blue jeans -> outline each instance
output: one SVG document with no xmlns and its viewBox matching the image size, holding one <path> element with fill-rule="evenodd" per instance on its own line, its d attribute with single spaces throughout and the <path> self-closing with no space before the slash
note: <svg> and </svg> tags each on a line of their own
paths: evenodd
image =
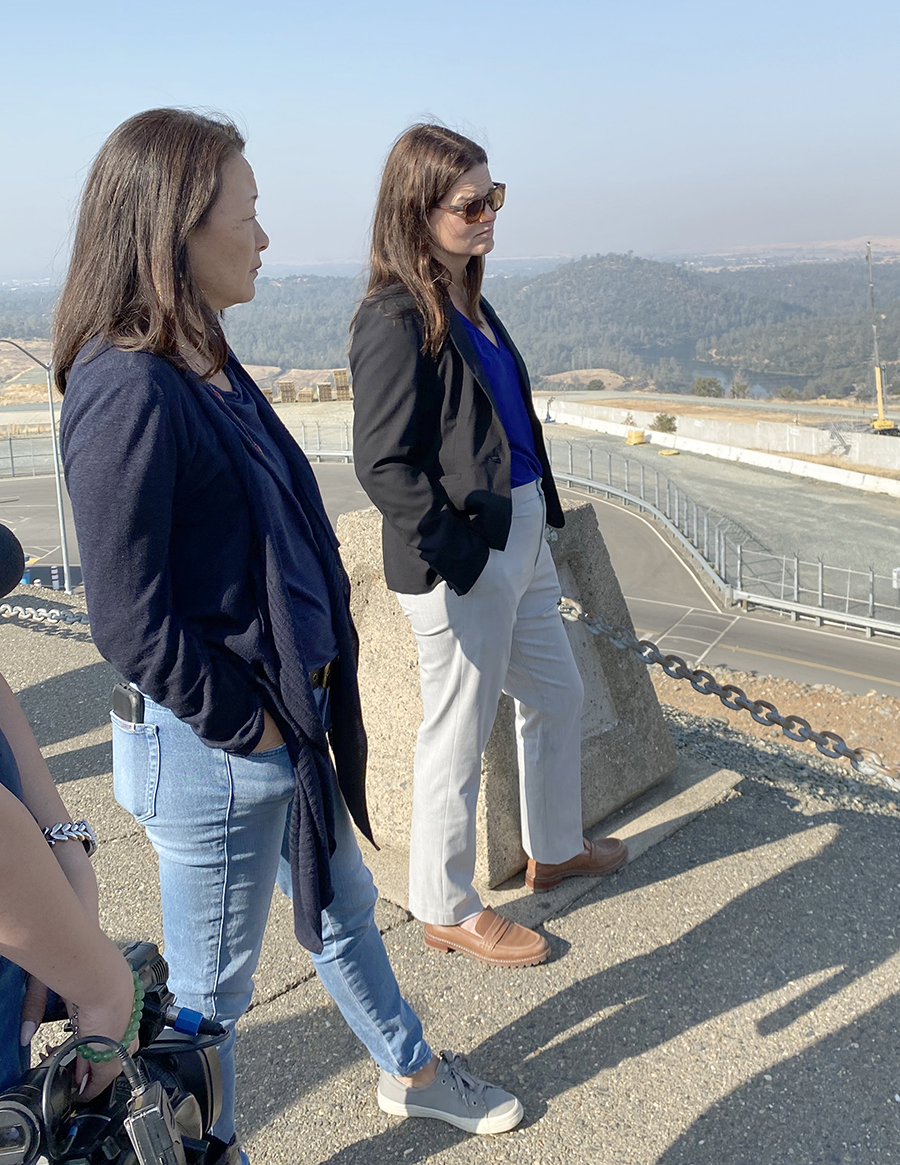
<svg viewBox="0 0 900 1165">
<path fill-rule="evenodd" d="M 220 1047 L 224 1089 L 222 1113 L 213 1131 L 225 1142 L 234 1134 L 234 1028 L 249 1003 L 275 881 L 291 887 L 282 848 L 295 781 L 286 746 L 244 757 L 205 747 L 190 728 L 161 706 L 146 698 L 144 724 L 129 724 L 112 715 L 115 798 L 144 826 L 159 858 L 166 959 L 170 966 L 170 986 L 180 1004 L 196 1009 L 223 1024 L 231 1034 Z M 362 859 L 347 809 L 337 794 L 336 850 L 330 862 L 335 898 L 322 915 L 324 951 L 312 958 L 322 984 L 379 1066 L 394 1075 L 411 1075 L 432 1059 L 417 1016 L 402 997 L 373 916 L 377 891 Z"/>
<path fill-rule="evenodd" d="M 25 992 L 26 974 L 21 968 L 0 956 L 0 999 L 2 1003 L 0 1010 L 0 1091 L 12 1087 L 30 1067 L 30 1048 L 20 1046 L 21 1011 Z"/>
</svg>

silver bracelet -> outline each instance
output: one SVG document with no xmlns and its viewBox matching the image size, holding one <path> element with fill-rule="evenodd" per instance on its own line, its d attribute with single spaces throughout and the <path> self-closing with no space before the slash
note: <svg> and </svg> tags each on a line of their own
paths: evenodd
<svg viewBox="0 0 900 1165">
<path fill-rule="evenodd" d="M 81 841 L 89 858 L 93 856 L 97 848 L 97 840 L 94 832 L 86 820 L 61 822 L 48 827 L 43 827 L 41 832 L 51 847 L 60 842 L 74 841 Z"/>
</svg>

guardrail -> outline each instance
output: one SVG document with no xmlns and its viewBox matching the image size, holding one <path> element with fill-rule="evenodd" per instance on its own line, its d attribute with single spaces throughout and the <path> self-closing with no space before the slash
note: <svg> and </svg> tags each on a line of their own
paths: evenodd
<svg viewBox="0 0 900 1165">
<path fill-rule="evenodd" d="M 54 474 L 54 467 L 51 437 L 10 436 L 0 437 L 0 478 L 40 476 Z"/>
<path fill-rule="evenodd" d="M 596 446 L 588 442 L 548 437 L 547 446 L 554 472 L 588 479 L 592 486 L 608 488 L 624 504 L 649 503 L 689 541 L 722 582 L 747 602 L 786 612 L 793 621 L 814 610 L 817 623 L 830 622 L 861 629 L 869 637 L 877 631 L 894 635 L 900 634 L 900 593 L 894 577 L 877 573 L 873 567 L 863 570 L 801 560 L 799 554 L 775 554 L 732 515 L 698 503 L 661 471 L 638 459 L 632 460 L 605 446 Z"/>
<path fill-rule="evenodd" d="M 601 493 L 618 498 L 652 515 L 687 553 L 700 576 L 719 593 L 725 605 L 742 605 L 767 608 L 796 617 L 807 617 L 821 624 L 830 623 L 862 630 L 869 635 L 876 633 L 900 636 L 900 623 L 835 611 L 823 606 L 807 604 L 758 593 L 735 586 L 722 577 L 716 568 L 663 511 L 645 499 L 614 486 L 558 470 L 554 466 L 554 477 L 588 493 Z"/>
</svg>

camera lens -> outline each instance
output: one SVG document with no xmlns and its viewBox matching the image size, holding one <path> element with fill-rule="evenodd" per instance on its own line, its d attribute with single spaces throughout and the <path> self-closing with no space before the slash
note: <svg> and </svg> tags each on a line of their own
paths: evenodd
<svg viewBox="0 0 900 1165">
<path fill-rule="evenodd" d="M 40 1134 L 38 1125 L 33 1115 L 28 1109 L 14 1101 L 0 1103 L 0 1165 L 27 1165 L 36 1159 L 39 1148 Z"/>
</svg>

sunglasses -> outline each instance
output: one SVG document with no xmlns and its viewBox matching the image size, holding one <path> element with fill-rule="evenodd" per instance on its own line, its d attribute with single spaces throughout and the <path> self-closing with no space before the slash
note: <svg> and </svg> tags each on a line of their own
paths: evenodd
<svg viewBox="0 0 900 1165">
<path fill-rule="evenodd" d="M 471 225 L 480 221 L 487 207 L 496 213 L 505 203 L 506 183 L 495 183 L 487 195 L 470 201 L 461 206 L 439 204 L 435 207 L 463 215 L 466 224 Z"/>
</svg>

